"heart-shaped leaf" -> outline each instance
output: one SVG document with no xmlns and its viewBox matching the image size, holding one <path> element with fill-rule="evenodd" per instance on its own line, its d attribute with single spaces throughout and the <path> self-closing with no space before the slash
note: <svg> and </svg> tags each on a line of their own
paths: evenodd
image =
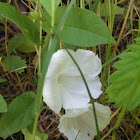
<svg viewBox="0 0 140 140">
<path fill-rule="evenodd" d="M 59 39 L 63 42 L 76 46 L 85 47 L 90 47 L 102 44 L 111 44 L 115 43 L 115 41 L 112 36 L 111 36 L 107 27 L 103 20 L 98 16 L 94 13 L 88 10 L 79 8 L 77 7 L 73 7 L 71 10 L 69 15 L 65 23 L 61 28 L 62 31 L 60 35 L 59 34 Z M 60 21 L 62 16 L 65 11 L 66 7 L 58 7 L 56 11 L 55 20 L 55 28 L 56 28 Z M 51 27 L 49 22 L 46 22 L 42 24 L 44 31 L 49 32 L 51 28 Z"/>
</svg>

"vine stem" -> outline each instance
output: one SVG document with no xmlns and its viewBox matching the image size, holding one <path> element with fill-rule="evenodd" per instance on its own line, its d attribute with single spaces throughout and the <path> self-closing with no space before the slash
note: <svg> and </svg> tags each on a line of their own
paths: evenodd
<svg viewBox="0 0 140 140">
<path fill-rule="evenodd" d="M 96 111 L 93 98 L 92 97 L 88 86 L 85 78 L 80 68 L 75 60 L 72 56 L 70 52 L 66 49 L 67 52 L 76 66 L 80 73 L 86 87 L 89 97 L 93 107 L 93 113 L 95 120 L 97 134 L 98 140 L 100 140 L 100 135 L 98 123 L 97 118 Z"/>
</svg>

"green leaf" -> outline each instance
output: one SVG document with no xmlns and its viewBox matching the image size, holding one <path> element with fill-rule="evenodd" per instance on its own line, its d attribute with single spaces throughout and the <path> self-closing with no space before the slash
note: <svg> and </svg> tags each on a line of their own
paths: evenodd
<svg viewBox="0 0 140 140">
<path fill-rule="evenodd" d="M 33 76 L 30 81 L 30 83 L 33 87 L 37 86 L 37 78 L 36 80 Z"/>
<path fill-rule="evenodd" d="M 62 43 L 62 48 L 65 49 L 70 49 L 75 51 L 77 47 L 66 43 Z"/>
<path fill-rule="evenodd" d="M 4 17 L 0 16 L 0 20 L 4 19 L 2 18 Z"/>
<path fill-rule="evenodd" d="M 30 12 L 28 15 L 28 16 L 32 21 L 34 19 L 38 21 L 42 20 L 42 18 L 41 18 L 39 13 L 35 12 Z"/>
<path fill-rule="evenodd" d="M 19 73 L 20 73 L 24 72 L 24 68 L 21 68 L 26 66 L 26 61 L 21 59 L 21 57 L 13 55 L 10 56 L 8 56 L 4 58 L 2 62 L 3 62 L 3 63 L 6 67 L 8 70 L 13 71 L 17 69 L 20 69 L 16 71 Z"/>
<path fill-rule="evenodd" d="M 9 54 L 15 49 L 21 52 L 27 53 L 34 52 L 36 51 L 33 43 L 22 34 L 21 35 L 15 36 L 8 42 L 8 52 Z"/>
<path fill-rule="evenodd" d="M 1 2 L 0 3 L 0 15 L 7 18 L 16 24 L 22 31 L 25 36 L 33 42 L 38 45 L 40 44 L 39 34 L 39 30 L 36 25 L 36 24 L 33 23 L 29 18 L 17 11 L 15 7 L 11 6 L 8 4 Z"/>
<path fill-rule="evenodd" d="M 3 97 L 3 96 L 0 95 L 0 113 L 4 113 L 7 112 L 7 106 L 5 101 Z"/>
<path fill-rule="evenodd" d="M 10 54 L 12 52 L 21 45 L 22 45 L 22 44 L 26 39 L 23 34 L 15 36 L 9 40 L 8 45 L 8 53 Z"/>
<path fill-rule="evenodd" d="M 4 113 L 1 118 L 0 121 L 0 137 L 6 138 L 11 134 L 13 134 L 25 128 L 33 121 L 34 115 L 34 105 L 35 93 L 33 92 L 26 92 L 14 99 L 11 103 L 8 108 L 8 112 Z"/>
<path fill-rule="evenodd" d="M 48 33 L 52 32 L 51 31 L 51 26 L 49 22 L 43 22 L 42 25 L 43 30 Z M 55 28 L 54 31 L 56 29 L 56 25 L 55 24 Z"/>
<path fill-rule="evenodd" d="M 109 95 L 109 101 L 111 102 L 115 102 L 115 106 L 118 107 L 123 107 L 125 102 L 125 101 L 129 95 L 129 93 L 137 76 L 140 71 L 140 60 L 140 45 L 131 45 L 130 48 L 131 52 L 128 52 L 120 56 L 121 60 L 117 62 L 113 65 L 117 70 L 111 76 L 109 80 L 111 84 L 107 89 L 107 91 L 106 91 Z M 128 110 L 132 110 L 136 108 L 140 103 L 139 96 L 140 98 L 140 84 L 136 90 L 135 94 L 134 94 L 128 107 Z"/>
<path fill-rule="evenodd" d="M 40 28 L 40 21 L 41 21 L 45 20 L 39 16 L 41 15 L 37 12 L 30 12 L 27 17 L 31 20 L 35 22 L 34 23 L 39 30 Z M 44 13 L 43 12 L 43 14 L 44 14 Z"/>
<path fill-rule="evenodd" d="M 40 0 L 41 3 L 49 14 L 52 15 L 52 0 Z M 54 0 L 54 12 L 59 4 L 60 4 L 61 0 Z"/>
<path fill-rule="evenodd" d="M 8 80 L 6 79 L 0 78 L 0 83 L 6 82 Z"/>
<path fill-rule="evenodd" d="M 134 39 L 138 45 L 139 43 L 140 45 L 140 37 L 138 37 Z"/>
<path fill-rule="evenodd" d="M 23 135 L 24 133 L 25 140 L 31 140 L 32 138 L 32 134 L 33 124 L 32 124 L 26 128 L 22 130 Z M 47 140 L 48 136 L 49 135 L 45 133 L 41 133 L 38 129 L 37 127 L 37 129 L 35 139 L 36 140 Z"/>
<path fill-rule="evenodd" d="M 102 19 L 94 13 L 88 10 L 83 9 L 75 7 L 74 6 L 71 10 L 69 15 L 64 25 L 63 27 L 62 25 L 62 31 L 60 35 L 59 34 L 59 38 L 62 42 L 76 46 L 85 47 L 90 47 L 102 44 L 106 44 L 115 43 L 115 41 L 112 36 L 108 35 L 110 34 L 108 29 L 106 25 Z M 55 26 L 57 26 L 60 21 L 62 16 L 65 11 L 66 7 L 58 7 L 56 11 L 55 20 Z M 45 22 L 43 25 L 44 30 L 49 31 L 50 29 L 50 24 Z"/>
<path fill-rule="evenodd" d="M 24 41 L 22 45 L 15 49 L 21 52 L 28 53 L 35 52 L 36 50 L 34 45 L 30 40 L 26 39 L 25 43 Z"/>
</svg>

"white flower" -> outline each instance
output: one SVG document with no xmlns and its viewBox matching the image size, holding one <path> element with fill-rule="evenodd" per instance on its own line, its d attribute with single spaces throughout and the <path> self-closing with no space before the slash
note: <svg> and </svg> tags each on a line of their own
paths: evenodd
<svg viewBox="0 0 140 140">
<path fill-rule="evenodd" d="M 93 112 L 92 105 L 87 106 L 89 107 L 78 109 L 70 109 L 66 110 L 66 114 L 60 119 L 59 130 L 60 132 L 64 133 L 65 137 L 66 135 L 69 140 L 90 140 L 96 135 L 97 135 L 95 123 Z M 98 121 L 99 129 L 101 131 L 109 124 L 110 120 L 111 111 L 109 107 L 108 106 L 104 106 L 98 103 L 95 103 L 96 113 Z"/>
<path fill-rule="evenodd" d="M 90 100 L 85 86 L 82 78 L 76 66 L 73 62 L 71 58 L 68 54 L 66 50 L 59 50 L 55 53 L 54 53 L 51 59 L 45 81 L 43 91 L 43 99 L 46 104 L 53 110 L 57 113 L 59 113 L 62 107 L 66 109 L 78 108 L 82 108 L 87 106 L 87 105 Z M 81 69 L 85 77 L 91 93 L 93 98 L 98 98 L 102 92 L 101 89 L 101 84 L 99 78 L 96 76 L 101 72 L 102 64 L 101 66 L 101 61 L 95 53 L 91 51 L 78 49 L 76 52 L 69 50 Z"/>
</svg>

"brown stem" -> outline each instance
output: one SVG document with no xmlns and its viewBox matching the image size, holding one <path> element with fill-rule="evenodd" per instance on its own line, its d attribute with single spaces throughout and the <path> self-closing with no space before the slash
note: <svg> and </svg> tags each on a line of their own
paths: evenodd
<svg viewBox="0 0 140 140">
<path fill-rule="evenodd" d="M 133 2 L 133 0 L 130 0 L 130 1 L 126 15 L 121 29 L 118 39 L 114 47 L 114 48 L 113 52 L 112 57 L 114 56 L 118 47 L 119 46 L 122 35 L 123 32 L 127 21 L 128 17 L 131 7 L 131 6 Z"/>
</svg>

